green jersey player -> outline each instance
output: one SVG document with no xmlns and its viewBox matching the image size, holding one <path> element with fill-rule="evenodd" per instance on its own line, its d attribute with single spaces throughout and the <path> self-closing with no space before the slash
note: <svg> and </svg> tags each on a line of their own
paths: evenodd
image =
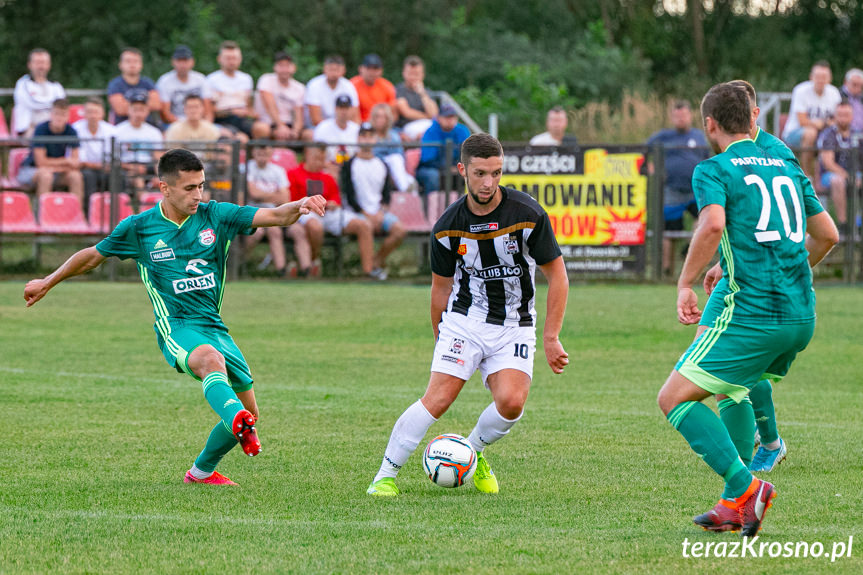
<svg viewBox="0 0 863 575">
<path fill-rule="evenodd" d="M 744 90 L 728 84 L 718 84 L 705 95 L 701 107 L 707 136 L 717 155 L 699 164 L 693 176 L 693 187 L 700 210 L 699 223 L 678 282 L 677 313 L 682 324 L 694 324 L 702 318 L 692 286 L 719 247 L 723 275 L 713 291 L 722 295 L 723 310 L 682 356 L 657 396 L 660 408 L 697 454 L 724 479 L 725 487 L 720 501 L 712 510 L 696 518 L 696 524 L 711 530 L 739 530 L 750 537 L 759 530 L 776 491 L 770 483 L 755 478 L 743 463 L 725 425 L 702 401 L 711 395 L 741 403 L 759 379 L 782 379 L 797 353 L 806 348 L 814 329 L 814 297 L 810 266 L 820 261 L 839 239 L 834 223 L 804 185 L 799 168 L 765 152 L 750 138 L 753 127 L 750 102 Z"/>
<path fill-rule="evenodd" d="M 311 196 L 273 208 L 259 208 L 216 202 L 202 203 L 205 180 L 203 164 L 193 153 L 183 149 L 173 149 L 163 154 L 158 163 L 159 186 L 164 198 L 153 208 L 125 219 L 101 243 L 77 252 L 48 277 L 29 281 L 23 294 L 29 308 L 59 282 L 95 268 L 111 256 L 135 260 L 154 310 L 156 338 L 165 358 L 171 366 L 202 382 L 204 397 L 221 419 L 211 432 L 204 448 L 185 477 L 185 483 L 236 484 L 214 470 L 221 458 L 239 442 L 247 455 L 255 456 L 261 448 L 255 427 L 258 412 L 249 368 L 220 317 L 228 252 L 232 239 L 238 234 L 248 234 L 256 227 L 289 226 L 301 216 L 313 212 L 323 216 L 325 203 L 322 196 Z"/>
</svg>

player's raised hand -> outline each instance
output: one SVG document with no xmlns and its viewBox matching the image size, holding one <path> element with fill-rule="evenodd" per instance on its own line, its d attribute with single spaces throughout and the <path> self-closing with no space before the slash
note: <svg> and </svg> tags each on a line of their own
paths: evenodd
<svg viewBox="0 0 863 575">
<path fill-rule="evenodd" d="M 318 194 L 312 196 L 308 196 L 300 200 L 299 209 L 299 214 L 304 215 L 311 213 L 315 213 L 321 216 L 323 216 L 325 212 L 327 202 L 322 195 Z"/>
<path fill-rule="evenodd" d="M 696 323 L 700 320 L 701 312 L 698 308 L 697 303 L 697 296 L 692 288 L 678 288 L 677 311 L 679 321 L 684 325 L 688 325 Z"/>
<path fill-rule="evenodd" d="M 24 298 L 26 302 L 26 307 L 30 307 L 44 297 L 50 288 L 47 281 L 43 279 L 35 279 L 28 282 L 25 287 L 24 294 Z"/>
<path fill-rule="evenodd" d="M 548 364 L 554 373 L 561 374 L 569 363 L 568 354 L 564 349 L 558 338 L 552 340 L 544 339 L 544 348 Z"/>
<path fill-rule="evenodd" d="M 703 286 L 707 295 L 709 296 L 722 276 L 722 272 L 721 265 L 718 263 L 710 268 L 705 275 Z"/>
</svg>

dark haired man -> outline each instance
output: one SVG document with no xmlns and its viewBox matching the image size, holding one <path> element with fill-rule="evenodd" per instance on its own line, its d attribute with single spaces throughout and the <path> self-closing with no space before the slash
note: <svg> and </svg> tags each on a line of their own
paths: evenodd
<svg viewBox="0 0 863 575">
<path fill-rule="evenodd" d="M 264 74 L 258 79 L 255 100 L 255 109 L 261 124 L 268 129 L 256 134 L 256 138 L 280 140 L 299 140 L 303 130 L 303 106 L 306 88 L 304 84 L 294 79 L 297 67 L 292 57 L 284 51 L 278 51 L 274 57 L 273 73 Z"/>
<path fill-rule="evenodd" d="M 795 165 L 771 155 L 752 140 L 753 118 L 748 93 L 737 85 L 721 84 L 712 87 L 701 103 L 706 135 L 717 155 L 696 166 L 692 185 L 700 209 L 698 225 L 678 282 L 677 312 L 680 323 L 693 324 L 702 319 L 693 285 L 720 245 L 723 277 L 714 288 L 708 306 L 721 301 L 722 310 L 682 356 L 658 394 L 659 407 L 694 450 L 725 481 L 725 490 L 715 508 L 695 518 L 696 524 L 713 531 L 740 530 L 744 536 L 756 535 L 775 494 L 774 486 L 751 475 L 733 442 L 729 430 L 702 400 L 713 394 L 720 401 L 744 402 L 753 386 L 765 376 L 777 382 L 786 374 L 796 355 L 806 347 L 814 330 L 814 296 L 810 267 L 820 261 L 839 239 L 835 226 L 805 182 L 806 175 Z M 750 434 L 755 421 L 751 418 L 739 433 Z"/>
<path fill-rule="evenodd" d="M 473 478 L 476 489 L 486 493 L 498 493 L 498 482 L 483 454 L 484 448 L 505 436 L 521 416 L 531 383 L 536 335 L 535 270 L 538 265 L 548 280 L 547 310 L 543 338 L 546 360 L 554 373 L 562 373 L 569 359 L 559 339 L 568 295 L 568 280 L 561 253 L 545 211 L 530 195 L 500 185 L 504 155 L 499 141 L 487 134 L 474 134 L 463 142 L 458 170 L 466 181 L 468 192 L 448 208 L 434 226 L 431 241 L 431 321 L 436 342 L 428 387 L 423 397 L 408 408 L 395 424 L 380 469 L 366 492 L 376 496 L 398 496 L 395 477 L 432 424 L 445 413 L 472 374 L 479 368 L 485 386 L 490 390 L 494 401 L 483 411 L 468 439 L 479 456 Z"/>
<path fill-rule="evenodd" d="M 49 120 L 37 125 L 33 134 L 34 139 L 31 144 L 31 152 L 22 163 L 18 176 L 19 181 L 23 186 L 34 187 L 38 196 L 51 192 L 59 185 L 63 185 L 83 203 L 83 179 L 79 157 L 79 143 L 76 131 L 68 124 L 69 104 L 66 99 L 58 99 L 52 103 Z M 48 142 L 52 137 L 65 138 L 64 142 Z"/>
<path fill-rule="evenodd" d="M 160 98 L 154 82 L 148 76 L 142 76 L 143 58 L 141 51 L 135 48 L 127 47 L 121 53 L 118 66 L 122 74 L 110 80 L 107 88 L 108 100 L 113 117 L 113 124 L 119 124 L 128 119 L 128 111 L 133 95 L 144 93 L 147 97 L 146 101 L 150 112 L 159 112 L 161 108 Z"/>
<path fill-rule="evenodd" d="M 168 364 L 202 382 L 205 398 L 220 419 L 209 435 L 206 445 L 185 477 L 185 482 L 230 485 L 236 484 L 214 470 L 218 461 L 239 442 L 247 455 L 254 456 L 262 450 L 254 427 L 258 412 L 249 368 L 221 319 L 220 313 L 229 244 L 236 234 L 248 234 L 256 227 L 289 226 L 305 213 L 324 213 L 324 198 L 309 197 L 274 208 L 260 208 L 215 202 L 202 203 L 205 180 L 203 165 L 197 156 L 185 149 L 172 149 L 159 158 L 158 172 L 163 199 L 151 209 L 123 220 L 109 236 L 96 245 L 77 252 L 49 276 L 28 282 L 23 293 L 28 307 L 36 303 L 57 283 L 95 268 L 111 256 L 135 259 L 154 309 L 157 341 Z"/>
</svg>

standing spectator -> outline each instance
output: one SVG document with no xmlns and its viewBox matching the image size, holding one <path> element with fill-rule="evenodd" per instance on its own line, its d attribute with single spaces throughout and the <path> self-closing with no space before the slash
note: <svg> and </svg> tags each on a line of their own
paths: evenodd
<svg viewBox="0 0 863 575">
<path fill-rule="evenodd" d="M 422 137 L 422 144 L 440 144 L 440 146 L 427 146 L 422 148 L 420 160 L 416 174 L 416 178 L 426 195 L 441 189 L 441 177 L 444 171 L 454 171 L 459 161 L 460 146 L 470 135 L 468 128 L 458 122 L 457 111 L 451 106 L 446 104 L 440 107 L 439 115 Z M 447 141 L 452 141 L 452 154 L 448 159 L 445 154 L 445 145 Z"/>
<path fill-rule="evenodd" d="M 169 126 L 165 133 L 165 140 L 171 142 L 187 142 L 191 141 L 210 142 L 215 142 L 221 137 L 231 138 L 232 133 L 229 129 L 213 124 L 205 119 L 205 104 L 203 99 L 200 95 L 192 93 L 186 96 L 182 118 Z"/>
<path fill-rule="evenodd" d="M 334 117 L 321 121 L 314 129 L 314 141 L 333 144 L 327 147 L 327 161 L 332 165 L 339 166 L 356 152 L 356 147 L 351 144 L 356 144 L 360 125 L 350 119 L 353 115 L 353 108 L 351 99 L 346 95 L 339 95 L 336 100 Z"/>
<path fill-rule="evenodd" d="M 692 175 L 696 165 L 703 160 L 708 158 L 708 143 L 703 132 L 692 127 L 692 112 L 689 102 L 682 100 L 676 100 L 669 114 L 672 128 L 662 130 L 652 135 L 647 142 L 648 147 L 657 145 L 664 148 L 664 155 L 663 210 L 665 231 L 680 231 L 684 230 L 683 217 L 687 211 L 696 219 L 698 211 L 691 183 Z M 672 244 L 671 239 L 663 237 L 663 273 L 670 273 Z M 652 174 L 653 164 L 648 167 Z"/>
<path fill-rule="evenodd" d="M 19 182 L 25 186 L 35 186 L 36 194 L 40 196 L 64 185 L 83 203 L 83 180 L 78 153 L 79 144 L 75 130 L 68 124 L 69 104 L 65 99 L 58 99 L 52 105 L 49 120 L 38 125 L 34 130 L 30 153 L 22 163 L 18 176 Z M 39 139 L 51 137 L 71 138 L 75 140 L 56 143 L 49 143 Z"/>
<path fill-rule="evenodd" d="M 270 128 L 266 125 L 255 122 L 256 115 L 252 107 L 252 100 L 254 85 L 251 76 L 239 70 L 242 60 L 242 53 L 238 43 L 231 41 L 224 41 L 220 46 L 217 60 L 221 68 L 207 76 L 207 86 L 214 105 L 215 123 L 226 126 L 233 131 L 242 133 L 249 137 L 258 137 L 259 133 L 265 137 Z"/>
<path fill-rule="evenodd" d="M 339 188 L 335 179 L 326 170 L 326 154 L 323 145 L 310 144 L 305 147 L 303 163 L 288 172 L 290 186 L 291 200 L 322 194 L 327 201 L 325 214 L 321 216 L 309 213 L 309 218 L 300 217 L 299 224 L 288 228 L 288 233 L 294 240 L 295 250 L 307 249 L 312 262 L 311 276 L 318 275 L 320 268 L 320 257 L 325 232 L 335 236 L 346 234 L 356 236 L 361 264 L 363 272 L 370 277 L 374 267 L 374 237 L 372 228 L 369 222 L 348 210 L 342 209 Z M 298 261 L 301 255 L 297 252 Z"/>
<path fill-rule="evenodd" d="M 548 111 L 546 121 L 546 132 L 537 135 L 531 138 L 529 143 L 533 146 L 567 146 L 574 147 L 578 144 L 575 136 L 566 135 L 566 131 L 568 123 L 567 114 L 564 108 L 560 106 L 555 106 Z"/>
<path fill-rule="evenodd" d="M 852 105 L 846 101 L 837 105 L 834 115 L 835 122 L 821 131 L 817 143 L 821 173 L 821 184 L 825 189 L 829 189 L 834 206 L 836 219 L 840 231 L 847 233 L 846 201 L 849 178 L 856 178 L 856 175 L 849 174 L 851 155 L 854 146 L 851 128 L 854 118 Z"/>
<path fill-rule="evenodd" d="M 40 124 L 50 119 L 53 101 L 65 98 L 65 92 L 62 86 L 56 82 L 49 81 L 47 77 L 51 67 L 51 57 L 49 52 L 42 48 L 35 48 L 29 52 L 27 66 L 30 73 L 23 76 L 16 82 L 14 92 L 14 105 L 12 121 L 14 132 L 19 136 L 30 137 L 36 125 Z"/>
<path fill-rule="evenodd" d="M 305 134 L 305 138 L 312 138 L 314 128 L 324 120 L 335 116 L 336 100 L 340 95 L 348 96 L 351 102 L 352 110 L 350 119 L 354 121 L 359 117 L 359 99 L 354 85 L 344 77 L 345 71 L 345 63 L 341 56 L 331 55 L 325 59 L 322 74 L 311 79 L 306 86 L 305 104 L 308 108 L 310 124 Z"/>
<path fill-rule="evenodd" d="M 115 139 L 121 146 L 121 162 L 123 170 L 127 177 L 127 188 L 138 195 L 146 190 L 146 177 L 155 175 L 155 163 L 162 154 L 163 141 L 162 134 L 158 129 L 145 122 L 150 111 L 147 97 L 143 92 L 132 93 L 128 109 L 129 119 L 115 126 Z"/>
<path fill-rule="evenodd" d="M 409 190 L 415 192 L 417 186 L 416 179 L 406 170 L 404 153 L 401 143 L 401 139 L 392 127 L 393 123 L 392 109 L 384 103 L 373 106 L 370 122 L 377 144 L 374 148 L 374 154 L 385 162 L 390 169 L 390 173 L 398 190 L 404 191 Z"/>
<path fill-rule="evenodd" d="M 424 84 L 425 73 L 423 60 L 417 56 L 408 56 L 404 62 L 402 73 L 403 82 L 396 86 L 396 103 L 398 118 L 395 125 L 411 140 L 418 140 L 431 125 L 434 118 L 438 115 L 439 109 L 437 103 L 428 93 Z"/>
<path fill-rule="evenodd" d="M 289 184 L 284 168 L 271 162 L 273 151 L 271 146 L 257 146 L 252 151 L 253 159 L 248 162 L 246 171 L 247 187 L 247 204 L 253 206 L 261 208 L 273 208 L 290 201 Z M 278 275 L 284 278 L 287 274 L 284 235 L 285 228 L 273 226 L 256 230 L 248 239 L 247 250 L 251 250 L 256 245 L 265 237 L 268 239 L 270 254 Z M 305 266 L 300 266 L 307 276 L 311 261 L 307 261 Z"/>
<path fill-rule="evenodd" d="M 156 82 L 156 86 L 161 102 L 161 119 L 167 126 L 185 118 L 184 109 L 186 98 L 192 94 L 202 98 L 205 108 L 206 117 L 212 118 L 212 105 L 207 86 L 206 77 L 201 73 L 194 70 L 195 61 L 192 50 L 188 46 L 178 45 L 174 50 L 171 61 L 173 69 L 160 77 Z"/>
<path fill-rule="evenodd" d="M 261 123 L 269 127 L 269 133 L 262 137 L 277 140 L 299 140 L 302 135 L 304 122 L 303 115 L 303 106 L 306 89 L 304 85 L 293 78 L 297 68 L 291 56 L 281 50 L 274 55 L 273 73 L 263 74 L 258 80 L 255 98 L 255 109 Z"/>
<path fill-rule="evenodd" d="M 790 112 L 783 133 L 783 139 L 791 148 L 803 148 L 800 153 L 801 165 L 806 175 L 813 179 L 814 173 L 814 155 L 811 149 L 815 147 L 819 132 L 830 124 L 835 108 L 841 100 L 841 95 L 838 89 L 831 85 L 832 75 L 829 63 L 825 61 L 818 61 L 813 66 L 810 73 L 810 79 L 795 86 L 792 92 Z"/>
<path fill-rule="evenodd" d="M 119 67 L 121 74 L 110 81 L 107 88 L 108 100 L 113 116 L 113 123 L 118 124 L 127 120 L 129 106 L 133 94 L 143 93 L 147 96 L 148 112 L 161 112 L 161 104 L 155 84 L 149 77 L 141 75 L 143 67 L 143 59 L 141 51 L 135 48 L 127 47 L 120 54 Z"/>
<path fill-rule="evenodd" d="M 359 149 L 356 155 L 345 163 L 341 171 L 342 191 L 348 205 L 345 209 L 365 219 L 370 224 L 374 234 L 386 236 L 374 258 L 374 267 L 370 274 L 374 279 L 387 280 L 387 273 L 385 268 L 387 256 L 401 244 L 405 236 L 405 232 L 396 215 L 388 211 L 392 190 L 392 184 L 389 170 L 386 163 L 374 155 L 375 133 L 370 124 L 365 123 L 361 126 L 358 137 Z"/>
<path fill-rule="evenodd" d="M 853 118 L 851 126 L 851 133 L 857 136 L 863 134 L 863 70 L 856 68 L 852 68 L 846 72 L 843 85 L 840 89 L 841 96 L 849 102 L 853 110 Z"/>
<path fill-rule="evenodd" d="M 365 55 L 359 68 L 359 74 L 350 80 L 357 92 L 359 101 L 360 122 L 366 122 L 370 119 L 371 110 L 376 104 L 384 103 L 390 106 L 396 114 L 396 90 L 392 83 L 383 77 L 383 63 L 379 55 L 373 53 Z"/>
<path fill-rule="evenodd" d="M 108 189 L 112 139 L 116 128 L 105 120 L 105 109 L 102 99 L 98 97 L 90 97 L 84 105 L 84 118 L 77 121 L 72 125 L 80 140 L 79 157 L 83 179 L 85 201 L 91 194 Z"/>
</svg>

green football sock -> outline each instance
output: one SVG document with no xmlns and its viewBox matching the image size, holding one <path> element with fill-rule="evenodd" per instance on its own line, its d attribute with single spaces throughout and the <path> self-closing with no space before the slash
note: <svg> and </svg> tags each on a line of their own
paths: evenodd
<svg viewBox="0 0 863 575">
<path fill-rule="evenodd" d="M 724 478 L 726 484 L 722 497 L 728 499 L 740 496 L 746 491 L 753 477 L 740 459 L 725 427 L 713 411 L 701 402 L 690 401 L 681 403 L 668 413 L 667 419 L 683 436 L 698 455 L 718 474 Z"/>
<path fill-rule="evenodd" d="M 748 468 L 753 458 L 755 418 L 751 401 L 746 397 L 738 404 L 728 397 L 718 402 L 720 418 L 725 426 L 742 462 Z"/>
<path fill-rule="evenodd" d="M 235 436 L 226 426 L 221 420 L 215 426 L 211 432 L 204 448 L 195 461 L 195 466 L 202 471 L 209 472 L 213 471 L 225 454 L 227 454 L 238 442 Z"/>
<path fill-rule="evenodd" d="M 772 398 L 772 385 L 770 381 L 765 379 L 758 382 L 750 392 L 749 396 L 752 402 L 755 418 L 758 428 L 762 444 L 769 444 L 779 439 L 778 429 L 776 419 L 774 406 Z"/>
<path fill-rule="evenodd" d="M 231 429 L 234 418 L 239 411 L 245 408 L 230 385 L 226 374 L 221 372 L 212 372 L 205 377 L 202 384 L 204 396 L 211 407 L 219 416 L 228 428 Z"/>
</svg>

